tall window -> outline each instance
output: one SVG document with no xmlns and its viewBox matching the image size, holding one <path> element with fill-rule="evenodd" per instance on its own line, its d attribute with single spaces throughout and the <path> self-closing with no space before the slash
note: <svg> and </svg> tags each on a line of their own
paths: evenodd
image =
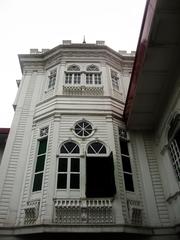
<svg viewBox="0 0 180 240">
<path fill-rule="evenodd" d="M 69 66 L 67 70 L 67 72 L 65 72 L 65 84 L 81 84 L 81 73 L 79 72 L 80 70 L 79 66 L 78 66 L 74 64 L 74 65 Z"/>
<path fill-rule="evenodd" d="M 130 157 L 129 153 L 128 144 L 127 134 L 125 130 L 123 129 L 119 129 L 119 138 L 121 154 L 122 164 L 123 168 L 123 172 L 124 178 L 125 188 L 127 191 L 131 191 L 134 192 L 133 176 L 132 171 Z"/>
<path fill-rule="evenodd" d="M 89 65 L 86 69 L 87 73 L 86 71 L 86 84 L 92 85 L 92 84 L 96 85 L 100 85 L 101 83 L 101 72 L 100 74 L 99 69 L 96 65 L 92 64 L 93 65 Z"/>
<path fill-rule="evenodd" d="M 48 138 L 47 136 L 48 132 L 48 128 L 47 127 L 40 130 L 40 137 L 42 137 L 42 138 L 38 140 L 38 149 L 36 163 L 34 175 L 33 187 L 32 191 L 34 192 L 39 191 L 42 189 L 42 185 L 44 170 L 46 156 L 47 146 L 47 142 Z"/>
<path fill-rule="evenodd" d="M 169 145 L 169 150 L 171 158 L 172 164 L 173 167 L 178 180 L 179 182 L 180 180 L 180 131 L 179 126 L 180 118 L 180 114 L 177 114 L 173 120 L 171 121 L 170 128 L 168 135 Z"/>
<path fill-rule="evenodd" d="M 113 89 L 118 90 L 119 90 L 119 78 L 117 72 L 116 72 L 112 70 L 111 71 L 111 76 Z"/>
<path fill-rule="evenodd" d="M 80 152 L 79 146 L 75 143 L 72 141 L 68 141 L 63 144 L 60 149 L 60 156 L 61 156 L 58 161 L 58 168 L 57 185 L 57 189 L 68 189 L 66 190 L 80 189 L 80 158 L 78 157 Z"/>
<path fill-rule="evenodd" d="M 114 176 L 114 171 L 113 156 L 111 152 L 108 156 L 108 153 L 106 147 L 104 144 L 98 141 L 95 141 L 90 144 L 89 145 L 87 149 L 86 166 L 86 197 L 92 198 L 105 197 L 113 197 L 116 191 Z"/>
<path fill-rule="evenodd" d="M 51 71 L 50 70 L 50 75 L 48 76 L 49 80 L 48 85 L 48 89 L 53 88 L 55 85 L 57 70 L 55 69 Z"/>
</svg>

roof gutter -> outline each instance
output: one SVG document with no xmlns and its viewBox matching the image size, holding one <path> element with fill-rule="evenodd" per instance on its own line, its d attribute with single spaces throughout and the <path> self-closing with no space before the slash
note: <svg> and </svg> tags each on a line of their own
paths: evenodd
<svg viewBox="0 0 180 240">
<path fill-rule="evenodd" d="M 130 117 L 133 108 L 133 104 L 136 94 L 136 90 L 139 78 L 140 73 L 142 69 L 144 63 L 146 52 L 146 51 L 148 47 L 149 38 L 152 24 L 156 9 L 157 3 L 158 0 L 147 0 L 145 9 L 139 37 L 138 42 L 133 68 L 129 87 L 124 110 L 123 117 L 126 123 L 127 126 L 128 124 L 128 120 Z"/>
</svg>

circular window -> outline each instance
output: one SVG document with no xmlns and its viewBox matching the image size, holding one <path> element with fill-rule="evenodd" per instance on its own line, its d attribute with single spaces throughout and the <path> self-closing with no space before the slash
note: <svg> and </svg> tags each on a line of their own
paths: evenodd
<svg viewBox="0 0 180 240">
<path fill-rule="evenodd" d="M 82 121 L 77 122 L 75 125 L 73 130 L 75 134 L 79 136 L 80 137 L 86 137 L 90 136 L 93 132 L 93 130 L 92 126 L 89 122 L 85 120 L 80 120 Z"/>
</svg>

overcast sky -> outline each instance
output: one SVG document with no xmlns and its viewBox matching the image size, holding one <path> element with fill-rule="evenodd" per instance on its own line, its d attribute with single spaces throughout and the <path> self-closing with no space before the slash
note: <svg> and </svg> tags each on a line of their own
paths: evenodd
<svg viewBox="0 0 180 240">
<path fill-rule="evenodd" d="M 84 34 L 87 43 L 94 43 L 98 40 L 104 40 L 107 45 L 116 51 L 121 50 L 128 50 L 126 51 L 136 50 L 146 0 L 58 0 L 0 0 L 0 75 L 1 79 L 0 92 L 0 127 L 10 127 L 13 117 L 14 112 L 12 107 L 17 91 L 16 80 L 22 77 L 17 54 L 28 53 L 30 48 L 52 48 L 62 43 L 62 40 L 72 40 L 73 43 L 82 43 Z"/>
</svg>

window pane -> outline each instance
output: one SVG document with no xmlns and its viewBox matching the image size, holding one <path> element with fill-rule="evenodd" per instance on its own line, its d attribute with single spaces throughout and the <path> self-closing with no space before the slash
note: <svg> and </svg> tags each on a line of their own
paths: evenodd
<svg viewBox="0 0 180 240">
<path fill-rule="evenodd" d="M 75 133 L 80 136 L 84 135 L 83 134 L 83 131 L 80 129 L 75 128 Z"/>
<path fill-rule="evenodd" d="M 86 131 L 82 132 L 84 133 L 84 136 L 89 136 L 91 133 L 91 131 L 84 130 Z"/>
<path fill-rule="evenodd" d="M 44 170 L 45 156 L 46 155 L 41 155 L 43 156 L 39 156 L 37 159 L 36 167 L 35 172 L 39 172 Z"/>
<path fill-rule="evenodd" d="M 120 140 L 121 154 L 128 155 L 129 155 L 128 146 L 127 141 L 123 141 L 121 138 Z"/>
<path fill-rule="evenodd" d="M 126 172 L 132 173 L 130 172 L 132 172 L 131 165 L 129 157 L 123 156 L 122 157 L 123 171 Z"/>
<path fill-rule="evenodd" d="M 133 179 L 131 174 L 124 173 L 125 188 L 127 191 L 133 191 L 134 193 Z"/>
<path fill-rule="evenodd" d="M 91 144 L 88 148 L 87 152 L 90 154 L 95 154 L 95 152 L 91 146 Z"/>
<path fill-rule="evenodd" d="M 38 155 L 42 154 L 46 152 L 47 142 L 47 138 L 46 138 L 39 140 L 39 144 Z"/>
<path fill-rule="evenodd" d="M 69 153 L 71 153 L 74 148 L 76 145 L 74 142 L 69 142 L 65 143 L 65 145 Z"/>
<path fill-rule="evenodd" d="M 65 145 L 63 145 L 60 150 L 60 153 L 68 153 L 68 152 L 64 146 Z"/>
<path fill-rule="evenodd" d="M 99 153 L 104 154 L 106 153 L 106 149 L 104 145 L 99 152 Z"/>
<path fill-rule="evenodd" d="M 92 143 L 91 145 L 95 151 L 97 154 L 102 146 L 102 144 L 98 142 L 94 142 L 96 143 Z"/>
<path fill-rule="evenodd" d="M 96 153 L 94 154 L 98 153 L 96 154 L 101 154 L 106 153 L 106 148 L 102 143 L 98 142 L 95 142 L 91 144 L 88 149 L 88 153 Z M 93 151 L 94 149 L 94 152 Z"/>
<path fill-rule="evenodd" d="M 57 189 L 66 189 L 67 187 L 67 174 L 58 174 L 57 185 Z"/>
<path fill-rule="evenodd" d="M 70 189 L 79 189 L 79 174 L 71 174 L 70 179 Z"/>
<path fill-rule="evenodd" d="M 79 153 L 79 151 L 80 151 L 78 146 L 76 145 L 72 152 L 73 153 Z"/>
<path fill-rule="evenodd" d="M 59 161 L 58 172 L 67 172 L 67 158 L 60 158 Z"/>
<path fill-rule="evenodd" d="M 37 173 L 39 174 L 35 174 L 33 186 L 33 192 L 36 191 L 40 191 L 42 186 L 43 173 Z"/>
<path fill-rule="evenodd" d="M 79 165 L 79 158 L 71 158 L 71 172 L 79 172 L 80 167 L 79 169 L 80 166 Z"/>
</svg>

